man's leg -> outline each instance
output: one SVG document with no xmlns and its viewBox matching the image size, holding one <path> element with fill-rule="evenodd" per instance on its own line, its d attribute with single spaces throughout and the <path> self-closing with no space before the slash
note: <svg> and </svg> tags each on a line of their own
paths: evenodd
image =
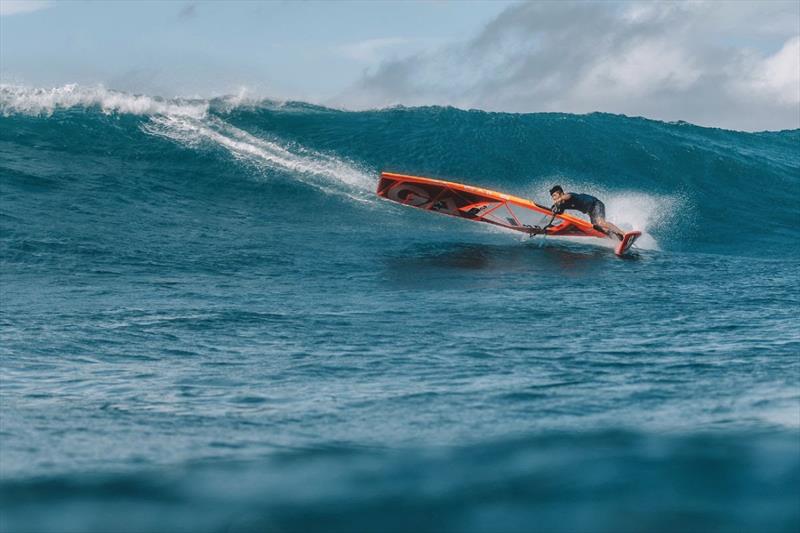
<svg viewBox="0 0 800 533">
<path fill-rule="evenodd" d="M 615 235 L 621 241 L 624 236 L 624 232 L 619 228 L 605 219 L 605 208 L 603 203 L 597 200 L 590 213 L 590 217 L 592 224 L 602 229 L 602 231 L 608 235 Z"/>
<path fill-rule="evenodd" d="M 614 234 L 621 241 L 624 236 L 624 232 L 619 228 L 615 225 L 609 222 L 604 219 L 598 219 L 596 224 L 604 229 L 607 234 Z"/>
</svg>

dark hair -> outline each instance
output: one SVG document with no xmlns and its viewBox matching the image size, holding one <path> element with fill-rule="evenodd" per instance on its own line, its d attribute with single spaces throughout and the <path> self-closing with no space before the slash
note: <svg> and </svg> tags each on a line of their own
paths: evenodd
<svg viewBox="0 0 800 533">
<path fill-rule="evenodd" d="M 564 192 L 561 186 L 560 185 L 556 185 L 552 187 L 549 192 L 550 194 L 551 195 L 556 192 L 564 193 L 562 192 Z"/>
</svg>

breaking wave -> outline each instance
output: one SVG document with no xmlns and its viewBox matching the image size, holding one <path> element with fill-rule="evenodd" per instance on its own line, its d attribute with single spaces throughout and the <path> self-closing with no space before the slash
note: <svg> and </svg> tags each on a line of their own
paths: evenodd
<svg viewBox="0 0 800 533">
<path fill-rule="evenodd" d="M 647 232 L 639 246 L 654 249 L 702 250 L 732 253 L 798 248 L 795 207 L 800 199 L 800 131 L 745 133 L 596 113 L 588 115 L 491 113 L 436 107 L 390 109 L 350 112 L 301 103 L 251 99 L 242 94 L 212 99 L 170 99 L 74 85 L 46 89 L 4 85 L 0 89 L 1 136 L 15 152 L 2 171 L 36 176 L 37 171 L 20 161 L 24 152 L 47 168 L 59 165 L 58 158 L 67 157 L 90 176 L 97 151 L 124 160 L 146 158 L 151 167 L 159 169 L 160 183 L 194 163 L 203 162 L 196 179 L 216 181 L 218 186 L 235 188 L 240 181 L 225 178 L 242 174 L 244 181 L 292 183 L 316 189 L 320 193 L 377 206 L 372 190 L 380 170 L 390 170 L 468 182 L 547 202 L 546 191 L 552 183 L 597 195 L 605 201 L 609 218 L 624 228 L 638 228 Z M 119 194 L 136 196 L 122 170 L 107 177 L 119 181 Z M 284 209 L 303 201 L 301 194 L 284 191 Z M 58 151 L 45 154 L 36 147 L 51 145 L 57 139 Z M 367 219 L 377 222 L 381 215 L 368 208 Z M 408 224 L 425 224 L 418 218 L 409 219 Z"/>
</svg>

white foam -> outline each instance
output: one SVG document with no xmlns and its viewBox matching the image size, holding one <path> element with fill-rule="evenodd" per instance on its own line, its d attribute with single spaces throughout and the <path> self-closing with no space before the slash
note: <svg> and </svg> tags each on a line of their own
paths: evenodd
<svg viewBox="0 0 800 533">
<path fill-rule="evenodd" d="M 268 97 L 255 92 L 246 87 L 239 87 L 235 93 L 218 96 L 214 97 L 209 100 L 212 111 L 219 114 L 230 113 L 237 110 L 279 109 L 284 110 L 289 100 L 275 98 L 271 96 Z"/>
<path fill-rule="evenodd" d="M 329 192 L 346 194 L 355 199 L 364 200 L 366 191 L 372 191 L 374 179 L 370 173 L 361 170 L 351 163 L 336 157 L 279 141 L 259 138 L 216 117 L 209 117 L 198 119 L 188 116 L 163 115 L 153 117 L 142 129 L 148 133 L 167 138 L 190 147 L 196 147 L 209 143 L 227 150 L 234 158 L 263 170 L 278 170 L 290 172 L 303 182 Z M 337 187 L 330 187 L 337 184 L 346 186 L 350 193 Z"/>
<path fill-rule="evenodd" d="M 202 118 L 208 114 L 208 102 L 200 100 L 170 100 L 142 95 L 134 95 L 107 89 L 102 86 L 87 87 L 71 84 L 53 88 L 30 88 L 18 85 L 0 84 L 0 111 L 3 115 L 20 114 L 51 116 L 56 110 L 80 107 L 99 107 L 102 112 L 108 114 L 115 113 L 141 115 L 175 115 Z"/>
<path fill-rule="evenodd" d="M 635 192 L 620 192 L 607 194 L 605 201 L 607 218 L 625 231 L 639 230 L 643 235 L 636 241 L 636 246 L 643 249 L 659 249 L 658 244 L 651 234 L 654 228 L 674 223 L 682 209 L 683 199 L 679 196 L 665 196 L 653 195 Z"/>
</svg>

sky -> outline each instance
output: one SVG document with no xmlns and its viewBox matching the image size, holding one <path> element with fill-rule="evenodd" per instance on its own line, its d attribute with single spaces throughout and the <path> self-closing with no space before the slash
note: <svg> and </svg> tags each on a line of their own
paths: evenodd
<svg viewBox="0 0 800 533">
<path fill-rule="evenodd" d="M 800 128 L 800 2 L 795 0 L 650 2 L 579 1 L 573 2 L 539 1 L 308 1 L 236 2 L 188 1 L 0 0 L 0 84 L 45 88 L 74 83 L 150 95 L 197 97 L 245 93 L 254 97 L 300 100 L 354 110 L 397 105 L 442 105 L 510 112 L 607 112 L 741 130 Z"/>
</svg>

